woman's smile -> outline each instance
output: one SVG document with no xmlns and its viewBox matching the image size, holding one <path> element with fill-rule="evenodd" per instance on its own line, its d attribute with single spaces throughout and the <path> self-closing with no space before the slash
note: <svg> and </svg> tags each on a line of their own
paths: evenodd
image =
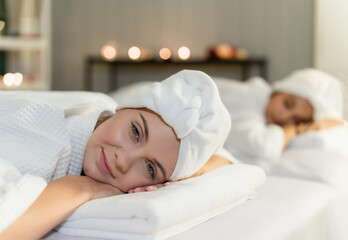
<svg viewBox="0 0 348 240">
<path fill-rule="evenodd" d="M 111 170 L 108 160 L 106 156 L 103 148 L 101 148 L 100 159 L 100 166 L 102 170 L 103 171 L 107 174 L 113 177 L 114 178 L 115 178 Z"/>
<path fill-rule="evenodd" d="M 268 122 L 272 124 L 281 125 L 281 121 L 276 117 L 271 115 L 268 117 Z"/>
</svg>

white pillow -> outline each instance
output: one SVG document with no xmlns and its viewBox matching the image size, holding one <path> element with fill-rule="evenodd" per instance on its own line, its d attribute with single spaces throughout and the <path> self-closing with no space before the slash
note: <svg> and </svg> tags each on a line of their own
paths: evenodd
<svg viewBox="0 0 348 240">
<path fill-rule="evenodd" d="M 112 98 L 118 103 L 120 103 L 126 99 L 134 93 L 140 87 L 149 85 L 154 82 L 152 81 L 139 81 L 141 82 L 132 83 L 128 85 L 123 86 L 116 90 L 109 93 L 107 94 Z"/>
</svg>

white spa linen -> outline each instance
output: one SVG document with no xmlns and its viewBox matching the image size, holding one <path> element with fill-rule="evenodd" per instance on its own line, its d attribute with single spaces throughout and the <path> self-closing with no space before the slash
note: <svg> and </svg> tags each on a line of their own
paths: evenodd
<svg viewBox="0 0 348 240">
<path fill-rule="evenodd" d="M 348 150 L 347 146 L 348 140 L 348 128 L 346 123 L 344 126 L 341 126 L 318 131 L 309 132 L 301 135 L 291 142 L 279 159 L 276 164 L 268 165 L 267 173 L 271 175 L 284 176 L 314 181 L 321 182 L 348 193 L 348 176 L 347 172 L 348 166 Z"/>
<path fill-rule="evenodd" d="M 57 228 L 58 232 L 71 236 L 107 239 L 123 239 L 132 240 L 155 239 L 163 239 L 179 233 L 216 215 L 254 196 L 256 189 L 262 185 L 265 180 L 265 174 L 263 170 L 256 166 L 235 163 L 231 165 L 222 167 L 197 177 L 177 182 L 152 192 L 145 192 L 121 195 L 90 201 L 80 207 L 64 222 Z"/>
<path fill-rule="evenodd" d="M 218 89 L 211 77 L 200 71 L 188 70 L 184 70 L 175 74 L 160 82 L 156 82 L 148 86 L 144 86 L 140 88 L 131 96 L 117 106 L 117 109 L 128 108 L 139 108 L 144 107 L 151 110 L 160 115 L 167 124 L 172 127 L 177 136 L 180 140 L 180 146 L 178 160 L 170 180 L 176 180 L 188 177 L 192 175 L 202 167 L 216 151 L 222 147 L 229 132 L 231 125 L 231 120 L 229 114 L 221 100 Z"/>
<path fill-rule="evenodd" d="M 271 93 L 271 87 L 266 81 L 261 78 L 256 77 L 244 82 L 216 77 L 215 80 L 219 90 L 221 98 L 230 114 L 232 122 L 231 130 L 224 146 L 228 150 L 238 159 L 245 160 L 252 160 L 255 158 L 260 158 L 272 160 L 278 159 L 282 152 L 284 134 L 282 128 L 274 124 L 267 125 L 264 113 L 265 108 Z"/>
<path fill-rule="evenodd" d="M 347 172 L 348 166 L 348 154 L 346 153 L 331 149 L 295 148 L 291 148 L 286 150 L 277 163 L 267 169 L 267 174 L 275 176 L 283 176 L 307 180 L 324 183 L 331 186 L 336 189 L 343 190 L 348 193 L 348 176 Z"/>
<path fill-rule="evenodd" d="M 348 140 L 348 125 L 346 121 L 344 121 L 344 125 L 325 129 L 318 131 L 310 131 L 302 134 L 298 136 L 293 140 L 289 144 L 287 148 L 288 149 L 296 148 L 299 149 L 309 148 L 315 150 L 323 150 L 328 149 L 348 155 L 348 150 L 347 146 Z"/>
<path fill-rule="evenodd" d="M 2 231 L 21 215 L 35 200 L 43 190 L 48 182 L 69 174 L 79 175 L 81 173 L 83 156 L 86 143 L 93 130 L 100 113 L 104 110 L 114 110 L 116 103 L 110 98 L 103 94 L 80 92 L 41 92 L 19 91 L 0 91 L 0 209 L 0 232 Z"/>
</svg>

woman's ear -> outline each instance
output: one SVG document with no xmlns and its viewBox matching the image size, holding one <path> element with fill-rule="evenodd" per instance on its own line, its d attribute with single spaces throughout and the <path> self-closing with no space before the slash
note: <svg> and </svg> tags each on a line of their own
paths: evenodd
<svg viewBox="0 0 348 240">
<path fill-rule="evenodd" d="M 98 120 L 97 121 L 93 131 L 94 131 L 104 122 L 108 119 L 112 117 L 115 113 L 110 111 L 103 111 L 99 116 Z"/>
</svg>

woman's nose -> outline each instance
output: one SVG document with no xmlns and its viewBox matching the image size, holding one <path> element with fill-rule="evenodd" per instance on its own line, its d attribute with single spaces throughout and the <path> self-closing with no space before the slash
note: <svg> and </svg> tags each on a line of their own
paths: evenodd
<svg viewBox="0 0 348 240">
<path fill-rule="evenodd" d="M 292 120 L 292 116 L 290 112 L 283 112 L 280 119 L 281 119 L 281 120 L 283 124 L 284 125 L 289 124 L 293 124 Z"/>
<path fill-rule="evenodd" d="M 120 150 L 115 152 L 115 166 L 118 171 L 123 174 L 125 174 L 129 169 L 134 161 L 135 156 L 134 155 L 132 152 L 123 150 Z"/>
</svg>

